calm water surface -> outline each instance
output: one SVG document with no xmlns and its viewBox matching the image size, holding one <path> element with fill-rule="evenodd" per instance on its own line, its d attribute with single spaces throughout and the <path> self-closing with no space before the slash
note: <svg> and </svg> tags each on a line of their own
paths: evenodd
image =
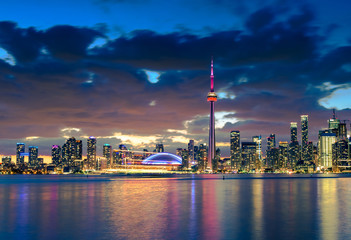
<svg viewBox="0 0 351 240">
<path fill-rule="evenodd" d="M 191 175 L 168 178 L 120 177 L 45 176 L 0 176 L 0 239 L 206 239 L 351 239 L 351 178 L 319 178 L 306 175 L 287 176 L 267 175 L 227 175 L 224 181 L 221 175 Z"/>
</svg>

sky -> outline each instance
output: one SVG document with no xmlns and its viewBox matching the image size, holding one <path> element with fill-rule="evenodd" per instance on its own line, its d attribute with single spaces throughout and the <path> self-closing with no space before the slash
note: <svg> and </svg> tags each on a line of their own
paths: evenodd
<svg viewBox="0 0 351 240">
<path fill-rule="evenodd" d="M 102 144 L 109 143 L 115 148 L 122 143 L 133 149 L 154 149 L 156 143 L 164 143 L 166 151 L 174 152 L 177 147 L 186 148 L 189 140 L 194 139 L 196 144 L 208 143 L 209 103 L 205 100 L 210 87 L 210 58 L 214 57 L 215 90 L 219 97 L 215 106 L 216 114 L 216 143 L 222 152 L 222 156 L 229 156 L 229 135 L 231 130 L 241 130 L 241 141 L 251 141 L 252 136 L 261 135 L 264 140 L 270 133 L 275 133 L 278 141 L 290 141 L 290 122 L 298 122 L 300 135 L 300 115 L 309 114 L 309 138 L 316 144 L 319 130 L 327 127 L 327 121 L 332 115 L 332 108 L 337 109 L 337 117 L 342 120 L 351 120 L 351 33 L 349 29 L 351 5 L 347 0 L 330 1 L 326 0 L 249 0 L 196 0 L 192 1 L 130 0 L 86 0 L 74 1 L 15 0 L 3 2 L 0 11 L 0 155 L 15 154 L 16 142 L 24 142 L 27 146 L 39 146 L 39 155 L 49 155 L 53 144 L 62 145 L 67 137 L 73 136 L 82 140 L 86 149 L 86 140 L 90 135 L 98 138 L 98 155 L 102 153 Z"/>
</svg>

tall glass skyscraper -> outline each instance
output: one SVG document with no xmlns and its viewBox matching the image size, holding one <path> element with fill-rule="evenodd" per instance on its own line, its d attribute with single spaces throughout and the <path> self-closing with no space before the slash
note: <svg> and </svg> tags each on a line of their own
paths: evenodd
<svg viewBox="0 0 351 240">
<path fill-rule="evenodd" d="M 241 156 L 240 151 L 241 153 L 240 146 L 240 131 L 236 130 L 237 131 L 231 131 L 230 136 L 230 150 L 231 168 L 239 170 L 241 167 Z"/>
<path fill-rule="evenodd" d="M 21 154 L 25 153 L 25 144 L 23 143 L 17 143 L 16 152 L 16 162 L 17 166 L 19 164 L 24 164 L 24 156 Z"/>
<path fill-rule="evenodd" d="M 305 161 L 309 161 L 311 160 L 311 156 L 308 155 L 310 155 L 308 149 L 308 115 L 301 115 L 301 139 L 302 137 L 301 146 L 301 160 Z"/>
<path fill-rule="evenodd" d="M 333 149 L 333 145 L 336 141 L 336 134 L 334 133 L 320 132 L 319 137 L 318 149 L 319 159 L 319 163 L 321 167 L 326 169 L 332 167 L 332 159 Z"/>
<path fill-rule="evenodd" d="M 291 142 L 293 142 L 297 141 L 297 122 L 291 122 L 290 124 L 290 128 Z"/>
<path fill-rule="evenodd" d="M 261 163 L 262 159 L 262 139 L 261 135 L 259 136 L 254 136 L 252 137 L 252 141 L 256 143 L 256 150 L 258 158 Z"/>
<path fill-rule="evenodd" d="M 56 166 L 60 165 L 61 163 L 61 147 L 58 145 L 52 145 L 51 156 L 52 154 L 52 163 Z"/>
<path fill-rule="evenodd" d="M 188 166 L 188 168 L 191 167 L 192 164 L 194 164 L 195 157 L 194 144 L 194 140 L 190 140 L 188 144 L 188 148 L 189 160 L 187 168 Z"/>
<path fill-rule="evenodd" d="M 33 167 L 38 165 L 38 147 L 36 146 L 29 146 L 29 165 Z"/>
<path fill-rule="evenodd" d="M 87 156 L 88 168 L 92 169 L 93 168 L 95 167 L 96 161 L 96 145 L 97 141 L 95 137 L 92 136 L 87 139 Z"/>
<path fill-rule="evenodd" d="M 107 161 L 107 167 L 112 167 L 111 157 L 112 149 L 110 144 L 104 144 L 103 149 L 103 157 L 105 157 Z"/>
</svg>

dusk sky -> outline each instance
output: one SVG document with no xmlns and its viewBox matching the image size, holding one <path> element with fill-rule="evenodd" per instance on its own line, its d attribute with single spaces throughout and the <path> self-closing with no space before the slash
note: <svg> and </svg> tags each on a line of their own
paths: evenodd
<svg viewBox="0 0 351 240">
<path fill-rule="evenodd" d="M 351 3 L 346 0 L 331 1 L 327 0 L 251 0 L 195 0 L 191 1 L 131 0 L 84 0 L 77 1 L 59 0 L 13 0 L 1 3 L 0 14 L 0 154 L 15 154 L 16 142 L 24 142 L 27 146 L 39 146 L 39 155 L 49 155 L 53 144 L 62 145 L 67 137 L 74 136 L 82 141 L 86 149 L 86 137 L 93 136 L 98 138 L 98 155 L 102 154 L 102 145 L 109 142 L 116 149 L 121 142 L 134 149 L 148 148 L 151 152 L 160 141 L 165 145 L 165 150 L 174 153 L 177 147 L 186 148 L 188 140 L 195 139 L 195 144 L 208 143 L 209 103 L 205 100 L 210 87 L 210 58 L 214 57 L 215 90 L 219 97 L 215 106 L 216 114 L 216 141 L 225 156 L 229 156 L 229 134 L 231 130 L 241 130 L 242 141 L 251 141 L 252 136 L 261 134 L 264 139 L 271 133 L 275 133 L 278 140 L 290 140 L 290 122 L 298 122 L 300 143 L 300 114 L 309 114 L 309 138 L 316 144 L 319 129 L 325 128 L 334 107 L 340 120 L 351 120 L 351 29 Z"/>
</svg>

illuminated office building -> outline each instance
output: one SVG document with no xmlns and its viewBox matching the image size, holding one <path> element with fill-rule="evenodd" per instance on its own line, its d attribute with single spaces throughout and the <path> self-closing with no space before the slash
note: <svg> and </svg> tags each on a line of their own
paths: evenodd
<svg viewBox="0 0 351 240">
<path fill-rule="evenodd" d="M 312 157 L 309 150 L 308 132 L 308 115 L 301 115 L 301 139 L 302 137 L 301 146 L 301 160 L 306 161 L 311 161 L 312 159 Z"/>
<path fill-rule="evenodd" d="M 286 168 L 288 165 L 288 149 L 289 143 L 285 141 L 280 141 L 279 144 L 279 158 L 278 167 L 279 169 Z"/>
<path fill-rule="evenodd" d="M 253 136 L 252 139 L 252 141 L 256 143 L 257 151 L 257 155 L 260 162 L 262 161 L 262 137 L 260 136 Z"/>
<path fill-rule="evenodd" d="M 52 163 L 57 166 L 59 166 L 61 163 L 61 147 L 57 145 L 52 145 L 51 156 L 52 154 Z"/>
<path fill-rule="evenodd" d="M 23 153 L 25 153 L 25 144 L 23 143 L 17 143 L 16 152 L 16 162 L 17 166 L 19 164 L 24 164 L 24 158 Z"/>
<path fill-rule="evenodd" d="M 36 146 L 29 146 L 29 165 L 32 167 L 38 166 L 38 147 Z"/>
<path fill-rule="evenodd" d="M 194 140 L 190 140 L 188 144 L 188 150 L 189 160 L 189 164 L 190 166 L 194 164 L 195 162 L 195 157 L 194 144 Z"/>
<path fill-rule="evenodd" d="M 293 142 L 298 141 L 297 138 L 297 123 L 295 122 L 291 122 L 290 125 L 290 132 L 291 140 L 289 141 Z"/>
<path fill-rule="evenodd" d="M 269 149 L 274 148 L 276 147 L 276 143 L 275 134 L 271 134 L 269 135 L 271 136 L 267 137 L 267 150 L 271 150 Z"/>
<path fill-rule="evenodd" d="M 88 168 L 93 169 L 91 168 L 95 168 L 96 160 L 96 147 L 97 141 L 95 137 L 92 136 L 87 139 L 87 158 Z"/>
<path fill-rule="evenodd" d="M 258 164 L 257 149 L 256 151 L 257 145 L 255 142 L 242 142 L 241 155 L 242 164 L 241 167 L 242 170 L 247 171 L 254 170 L 258 168 Z"/>
<path fill-rule="evenodd" d="M 103 149 L 103 156 L 106 160 L 107 167 L 112 167 L 111 164 L 112 164 L 111 159 L 112 149 L 110 144 L 104 144 Z"/>
<path fill-rule="evenodd" d="M 319 137 L 318 149 L 319 159 L 319 163 L 321 167 L 326 169 L 328 168 L 332 168 L 333 152 L 333 145 L 336 141 L 336 134 L 334 133 L 320 132 Z"/>
<path fill-rule="evenodd" d="M 75 159 L 82 160 L 82 148 L 83 150 L 82 144 L 82 140 L 76 140 L 75 150 L 76 149 Z"/>
<path fill-rule="evenodd" d="M 240 141 L 240 131 L 236 130 L 237 131 L 231 131 L 230 136 L 230 153 L 231 167 L 234 169 L 239 170 L 241 167 Z"/>
</svg>

